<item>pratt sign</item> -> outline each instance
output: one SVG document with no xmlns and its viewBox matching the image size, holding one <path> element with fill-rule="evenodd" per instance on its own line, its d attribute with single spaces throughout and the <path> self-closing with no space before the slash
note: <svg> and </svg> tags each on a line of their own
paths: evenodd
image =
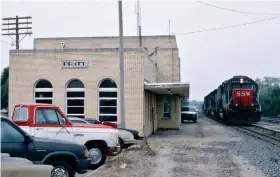
<svg viewBox="0 0 280 177">
<path fill-rule="evenodd" d="M 86 61 L 78 61 L 80 60 L 76 61 L 71 61 L 67 60 L 69 61 L 62 61 L 62 68 L 87 68 L 88 66 L 88 62 Z"/>
</svg>

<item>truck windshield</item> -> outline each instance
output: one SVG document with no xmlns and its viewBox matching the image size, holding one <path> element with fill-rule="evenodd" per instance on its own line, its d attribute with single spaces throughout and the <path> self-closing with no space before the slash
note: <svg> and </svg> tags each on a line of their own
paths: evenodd
<svg viewBox="0 0 280 177">
<path fill-rule="evenodd" d="M 253 84 L 244 83 L 246 84 L 238 84 L 234 83 L 233 85 L 232 83 L 232 88 L 240 88 L 253 89 L 255 92 L 256 88 Z"/>
<path fill-rule="evenodd" d="M 195 112 L 195 108 L 189 107 L 184 107 L 180 110 L 183 111 L 191 111 Z"/>
</svg>

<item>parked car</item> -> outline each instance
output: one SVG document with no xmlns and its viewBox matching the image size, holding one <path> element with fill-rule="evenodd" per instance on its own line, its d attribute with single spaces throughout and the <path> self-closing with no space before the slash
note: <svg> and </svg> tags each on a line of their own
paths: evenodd
<svg viewBox="0 0 280 177">
<path fill-rule="evenodd" d="M 88 151 L 86 146 L 78 144 L 71 142 L 54 139 L 33 137 L 29 135 L 9 119 L 1 116 L 1 153 L 6 153 L 10 154 L 10 157 L 16 157 L 25 158 L 31 161 L 35 164 L 46 164 L 54 166 L 54 168 L 52 171 L 52 177 L 63 173 L 63 177 L 74 177 L 76 172 L 80 174 L 86 173 L 88 167 L 90 163 L 90 159 L 88 157 Z"/>
<path fill-rule="evenodd" d="M 83 119 L 91 123 L 92 124 L 101 124 L 109 126 L 116 128 L 119 128 L 118 124 L 113 122 L 105 121 L 98 121 L 97 119 L 89 118 L 87 118 Z"/>
<path fill-rule="evenodd" d="M 110 122 L 106 122 L 98 121 L 97 119 L 91 118 L 84 118 L 86 119 L 82 119 L 92 124 L 99 124 L 108 125 L 114 127 L 118 126 L 117 125 L 117 124 Z M 142 140 L 143 139 L 142 135 L 141 137 L 139 131 L 134 130 L 130 129 L 118 128 L 124 130 L 125 130 L 133 134 L 134 138 L 134 139 L 138 140 Z"/>
<path fill-rule="evenodd" d="M 32 164 L 32 165 L 35 164 L 31 161 L 25 158 L 15 157 L 11 157 L 10 154 L 6 153 L 1 153 L 1 164 L 15 164 L 13 165 L 22 164 L 24 165 L 29 164 L 29 165 Z"/>
<path fill-rule="evenodd" d="M 29 103 L 31 104 L 19 104 L 15 105 L 12 117 L 13 122 L 30 135 L 38 137 L 46 138 L 50 137 L 54 139 L 71 141 L 87 147 L 91 161 L 90 168 L 94 169 L 97 168 L 105 163 L 108 156 L 114 156 L 118 155 L 121 151 L 121 147 L 119 141 L 119 131 L 116 129 L 108 126 L 100 125 L 92 125 L 83 126 L 72 124 L 58 106 L 50 104 Z"/>
<path fill-rule="evenodd" d="M 10 155 L 8 154 L 1 153 L 1 177 L 50 177 L 52 176 L 52 172 L 54 168 L 53 166 L 49 165 L 36 165 L 34 164 L 30 161 L 24 158 L 20 158 L 10 157 Z"/>
<path fill-rule="evenodd" d="M 119 138 L 120 144 L 122 149 L 125 149 L 135 144 L 135 142 L 133 134 L 128 131 L 127 131 L 123 129 L 118 129 L 119 131 Z M 91 124 L 91 123 L 81 118 L 75 117 L 68 117 L 68 119 L 72 122 L 70 123 L 76 124 L 80 124 L 84 125 Z M 96 124 L 100 124 L 102 123 L 98 123 Z"/>
<path fill-rule="evenodd" d="M 197 121 L 197 114 L 198 112 L 196 108 L 191 106 L 184 106 L 183 108 L 182 106 L 181 113 L 181 120 L 182 124 L 185 120 L 189 120 L 192 121 L 196 123 Z"/>
</svg>

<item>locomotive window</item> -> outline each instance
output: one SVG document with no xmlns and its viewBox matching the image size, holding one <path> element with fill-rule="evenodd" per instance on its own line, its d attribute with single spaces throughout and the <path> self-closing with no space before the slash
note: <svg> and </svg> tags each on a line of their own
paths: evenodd
<svg viewBox="0 0 280 177">
<path fill-rule="evenodd" d="M 238 84 L 234 83 L 233 85 L 232 83 L 232 89 L 237 88 L 242 88 L 253 89 L 255 92 L 256 88 L 253 84 L 246 83 L 242 84 Z"/>
</svg>

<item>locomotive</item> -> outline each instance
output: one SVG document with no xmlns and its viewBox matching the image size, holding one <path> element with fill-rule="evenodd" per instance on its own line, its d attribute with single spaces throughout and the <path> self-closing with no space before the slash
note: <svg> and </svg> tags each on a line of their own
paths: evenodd
<svg viewBox="0 0 280 177">
<path fill-rule="evenodd" d="M 232 76 L 234 77 L 225 81 L 217 88 L 204 97 L 204 101 L 203 110 L 205 115 L 215 117 L 222 120 L 226 123 L 233 124 L 257 124 L 261 119 L 261 106 L 259 100 L 259 87 L 257 83 L 252 79 L 247 76 Z"/>
</svg>

